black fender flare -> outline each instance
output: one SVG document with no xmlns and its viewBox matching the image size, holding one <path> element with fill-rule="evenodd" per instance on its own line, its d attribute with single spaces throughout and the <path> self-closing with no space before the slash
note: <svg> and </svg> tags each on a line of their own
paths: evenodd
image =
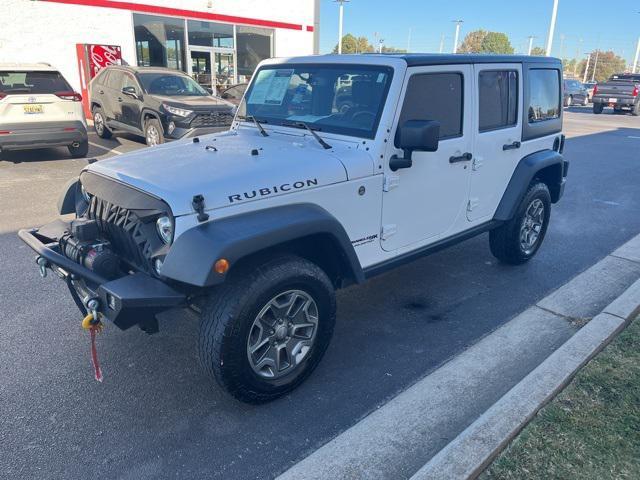
<svg viewBox="0 0 640 480">
<path fill-rule="evenodd" d="M 82 198 L 80 188 L 79 178 L 73 178 L 67 182 L 65 189 L 60 197 L 59 197 L 57 205 L 59 213 L 62 215 L 76 213 L 78 201 Z"/>
<path fill-rule="evenodd" d="M 154 110 L 149 108 L 145 108 L 141 111 L 140 116 L 140 123 L 141 129 L 144 133 L 145 124 L 145 116 L 149 116 L 158 120 L 163 131 L 162 133 L 164 134 L 164 126 L 160 115 Z"/>
<path fill-rule="evenodd" d="M 543 180 L 549 187 L 553 203 L 557 202 L 563 193 L 564 179 L 567 169 L 562 155 L 555 150 L 542 150 L 523 157 L 517 165 L 494 215 L 494 220 L 507 221 L 513 217 L 532 180 L 538 175 L 541 170 L 557 165 L 557 168 L 549 169 Z"/>
<path fill-rule="evenodd" d="M 214 265 L 216 261 L 223 258 L 229 261 L 232 271 L 235 264 L 244 258 L 261 251 L 290 241 L 302 239 L 318 234 L 325 234 L 330 236 L 340 250 L 341 261 L 354 281 L 358 283 L 364 282 L 364 274 L 356 253 L 346 232 L 338 220 L 323 208 L 313 204 L 301 203 L 262 209 L 219 219 L 213 219 L 198 225 L 186 231 L 179 236 L 171 247 L 164 261 L 161 272 L 163 276 L 192 285 L 206 287 L 222 283 L 227 275 L 214 272 Z"/>
</svg>

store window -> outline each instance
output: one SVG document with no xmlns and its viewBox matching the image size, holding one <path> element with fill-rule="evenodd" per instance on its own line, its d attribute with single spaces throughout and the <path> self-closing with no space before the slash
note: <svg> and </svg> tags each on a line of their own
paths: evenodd
<svg viewBox="0 0 640 480">
<path fill-rule="evenodd" d="M 218 47 L 225 48 L 234 48 L 233 31 L 233 25 L 221 24 L 211 22 L 192 20 L 188 20 L 188 42 L 190 46 Z"/>
<path fill-rule="evenodd" d="M 272 44 L 273 30 L 241 26 L 238 26 L 236 31 L 237 49 L 238 82 L 243 83 L 248 82 L 255 71 L 259 62 L 273 56 L 272 51 Z"/>
<path fill-rule="evenodd" d="M 137 14 L 133 14 L 138 66 L 158 66 L 181 70 L 185 71 L 185 50 L 184 39 L 185 33 L 183 20 L 165 17 Z"/>
</svg>

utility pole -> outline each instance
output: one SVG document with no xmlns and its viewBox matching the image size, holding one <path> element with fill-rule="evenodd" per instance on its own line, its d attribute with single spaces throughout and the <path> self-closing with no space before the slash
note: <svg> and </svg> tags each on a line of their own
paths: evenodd
<svg viewBox="0 0 640 480">
<path fill-rule="evenodd" d="M 553 8 L 552 13 L 550 25 L 547 39 L 546 52 L 545 50 L 546 56 L 550 56 L 552 47 L 554 33 L 557 15 L 558 4 L 559 0 L 554 0 Z"/>
<path fill-rule="evenodd" d="M 384 43 L 384 39 L 380 38 L 378 42 L 379 44 L 378 53 L 382 53 L 383 43 Z"/>
<path fill-rule="evenodd" d="M 635 55 L 633 65 L 632 73 L 636 73 L 639 59 L 640 55 L 640 36 L 638 39 Z"/>
<path fill-rule="evenodd" d="M 528 51 L 527 55 L 531 55 L 532 50 L 533 46 L 533 42 L 534 38 L 537 38 L 534 36 L 530 36 L 528 37 L 529 41 L 528 46 Z"/>
<path fill-rule="evenodd" d="M 443 53 L 444 45 L 444 43 L 445 37 L 444 32 L 441 36 L 439 48 L 439 53 L 441 54 Z"/>
<path fill-rule="evenodd" d="M 593 82 L 594 81 L 596 72 L 600 49 L 596 50 L 596 55 L 595 57 L 593 69 L 591 81 Z"/>
<path fill-rule="evenodd" d="M 587 76 L 590 63 L 591 55 L 591 53 L 587 53 L 587 61 L 584 74 L 583 77 L 583 81 L 581 82 L 585 83 L 587 79 Z"/>
<path fill-rule="evenodd" d="M 452 21 L 456 24 L 455 31 L 454 42 L 453 46 L 453 50 L 452 50 L 454 54 L 457 53 L 458 43 L 461 24 L 463 23 L 463 20 L 454 20 Z"/>
<path fill-rule="evenodd" d="M 560 34 L 560 57 L 563 61 L 565 57 L 564 46 L 565 35 L 564 34 Z"/>
<path fill-rule="evenodd" d="M 313 26 L 314 30 L 313 37 L 313 53 L 318 56 L 320 49 L 320 0 L 314 0 L 314 22 Z"/>
<path fill-rule="evenodd" d="M 342 54 L 342 47 L 343 29 L 344 3 L 350 1 L 348 0 L 335 0 L 335 2 L 339 4 L 339 29 L 338 50 L 338 54 Z"/>
<path fill-rule="evenodd" d="M 411 49 L 411 43 L 412 27 L 409 28 L 407 43 L 407 53 L 410 53 Z"/>
</svg>

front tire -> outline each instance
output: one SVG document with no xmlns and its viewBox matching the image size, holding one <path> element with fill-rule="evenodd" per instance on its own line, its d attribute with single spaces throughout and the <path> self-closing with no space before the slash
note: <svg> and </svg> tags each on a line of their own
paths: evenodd
<svg viewBox="0 0 640 480">
<path fill-rule="evenodd" d="M 164 143 L 164 138 L 163 129 L 158 119 L 154 118 L 150 118 L 145 121 L 144 127 L 145 141 L 148 146 L 154 146 L 159 145 Z"/>
<path fill-rule="evenodd" d="M 589 102 L 589 96 L 587 95 L 586 94 L 583 100 L 583 106 L 588 106 Z"/>
<path fill-rule="evenodd" d="M 600 114 L 602 113 L 604 108 L 604 104 L 602 103 L 593 103 L 593 113 L 596 114 Z"/>
<path fill-rule="evenodd" d="M 78 146 L 68 145 L 68 149 L 73 159 L 74 158 L 84 158 L 88 155 L 89 147 L 88 140 L 80 142 Z"/>
<path fill-rule="evenodd" d="M 106 118 L 102 108 L 96 107 L 93 111 L 93 115 L 94 129 L 99 137 L 104 139 L 108 139 L 112 137 L 112 132 L 108 128 L 106 124 Z"/>
<path fill-rule="evenodd" d="M 551 205 L 551 198 L 547 185 L 541 182 L 533 182 L 521 202 L 513 218 L 490 232 L 490 248 L 493 255 L 502 262 L 515 265 L 525 263 L 535 255 L 543 241 L 549 224 Z"/>
<path fill-rule="evenodd" d="M 293 390 L 309 376 L 321 359 L 330 341 L 335 323 L 336 305 L 334 288 L 326 273 L 315 264 L 297 256 L 279 256 L 232 272 L 225 283 L 210 296 L 202 310 L 198 347 L 200 362 L 206 372 L 231 395 L 244 402 L 257 404 L 273 400 Z"/>
</svg>

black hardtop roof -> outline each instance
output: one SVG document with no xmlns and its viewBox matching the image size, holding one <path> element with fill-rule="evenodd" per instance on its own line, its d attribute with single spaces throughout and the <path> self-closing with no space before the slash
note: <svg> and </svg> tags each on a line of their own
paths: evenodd
<svg viewBox="0 0 640 480">
<path fill-rule="evenodd" d="M 561 65 L 560 59 L 554 57 L 517 55 L 472 54 L 434 54 L 412 53 L 410 54 L 371 54 L 373 55 L 390 56 L 400 58 L 405 60 L 408 66 L 419 66 L 474 63 L 472 64 L 491 63 L 543 63 L 547 64 L 552 63 Z"/>
</svg>

